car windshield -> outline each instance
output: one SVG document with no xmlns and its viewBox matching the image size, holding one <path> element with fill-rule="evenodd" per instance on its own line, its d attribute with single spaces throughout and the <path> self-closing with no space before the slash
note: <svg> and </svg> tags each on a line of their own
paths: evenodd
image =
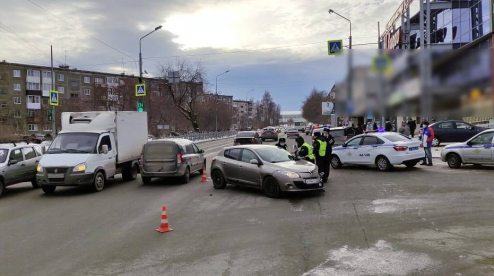
<svg viewBox="0 0 494 276">
<path fill-rule="evenodd" d="M 402 136 L 398 134 L 386 134 L 388 135 L 383 135 L 383 137 L 392 142 L 407 141 L 411 140 L 410 139 L 404 136 Z"/>
<path fill-rule="evenodd" d="M 96 145 L 98 141 L 99 134 L 95 133 L 63 133 L 58 135 L 51 145 L 47 152 L 48 154 L 69 153 L 82 153 L 80 154 L 94 153 L 96 150 Z"/>
<path fill-rule="evenodd" d="M 0 149 L 0 163 L 1 163 L 5 162 L 6 159 L 8 154 L 8 149 Z"/>
<path fill-rule="evenodd" d="M 286 162 L 292 160 L 294 160 L 294 158 L 291 154 L 284 150 L 274 147 L 265 147 L 267 148 L 256 149 L 257 152 L 261 158 L 263 160 L 267 162 L 274 163 Z"/>
<path fill-rule="evenodd" d="M 242 138 L 250 138 L 255 136 L 255 132 L 239 132 L 237 135 L 237 137 Z"/>
</svg>

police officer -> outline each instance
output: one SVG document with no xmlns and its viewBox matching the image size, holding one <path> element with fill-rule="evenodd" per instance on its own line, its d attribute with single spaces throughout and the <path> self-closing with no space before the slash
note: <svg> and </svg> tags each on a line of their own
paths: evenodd
<svg viewBox="0 0 494 276">
<path fill-rule="evenodd" d="M 313 163 L 315 162 L 315 158 L 311 147 L 308 143 L 305 142 L 303 138 L 299 136 L 295 140 L 299 149 L 298 153 L 299 157 L 300 157 L 308 161 Z"/>
<path fill-rule="evenodd" d="M 324 179 L 326 176 L 324 172 L 326 155 L 327 142 L 325 137 L 320 135 L 322 134 L 318 132 L 315 133 L 315 138 L 313 142 L 313 149 L 317 167 L 318 165 L 318 171 L 322 178 Z"/>
<path fill-rule="evenodd" d="M 287 144 L 286 143 L 286 139 L 284 138 L 280 138 L 277 144 L 274 145 L 281 149 L 283 149 L 287 151 L 289 151 L 288 148 Z"/>
<path fill-rule="evenodd" d="M 325 128 L 323 134 L 323 135 L 326 139 L 327 144 L 326 149 L 326 154 L 324 162 L 324 166 L 323 171 L 324 171 L 323 180 L 322 178 L 323 183 L 327 183 L 328 178 L 330 173 L 330 167 L 332 151 L 332 147 L 335 143 L 335 141 L 333 137 L 330 133 L 330 129 L 329 128 Z"/>
</svg>

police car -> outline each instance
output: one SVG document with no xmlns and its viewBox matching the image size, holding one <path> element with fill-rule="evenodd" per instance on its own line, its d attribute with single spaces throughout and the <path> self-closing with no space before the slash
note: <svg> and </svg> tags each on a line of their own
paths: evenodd
<svg viewBox="0 0 494 276">
<path fill-rule="evenodd" d="M 332 149 L 331 166 L 336 169 L 346 164 L 367 165 L 376 165 L 380 171 L 385 171 L 389 170 L 395 165 L 405 164 L 408 167 L 414 167 L 417 163 L 423 159 L 425 155 L 424 151 L 420 146 L 420 142 L 401 135 L 396 133 L 389 132 L 371 133 L 356 136 L 346 142 L 341 146 Z"/>
<path fill-rule="evenodd" d="M 450 168 L 459 168 L 463 164 L 494 164 L 494 129 L 489 129 L 480 133 L 463 143 L 458 143 L 446 146 L 441 153 L 441 159 L 443 162 L 447 162 Z"/>
</svg>

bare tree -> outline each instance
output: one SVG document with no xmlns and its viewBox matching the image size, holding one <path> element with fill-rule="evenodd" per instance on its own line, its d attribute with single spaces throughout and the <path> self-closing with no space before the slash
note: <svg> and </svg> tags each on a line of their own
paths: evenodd
<svg viewBox="0 0 494 276">
<path fill-rule="evenodd" d="M 322 102 L 329 100 L 327 92 L 318 90 L 315 88 L 313 88 L 309 96 L 307 96 L 302 106 L 302 116 L 307 120 L 311 122 L 318 123 L 323 123 L 328 120 L 328 116 L 322 116 Z"/>
<path fill-rule="evenodd" d="M 173 104 L 178 110 L 191 124 L 195 131 L 199 131 L 199 125 L 197 119 L 197 99 L 204 94 L 203 90 L 203 86 L 206 81 L 206 73 L 205 69 L 200 62 L 194 64 L 185 59 L 178 58 L 174 61 L 171 61 L 166 64 L 159 65 L 159 69 L 160 75 L 163 79 L 167 78 L 169 72 L 178 71 L 179 73 L 179 82 L 177 83 L 170 84 L 170 94 Z"/>
</svg>

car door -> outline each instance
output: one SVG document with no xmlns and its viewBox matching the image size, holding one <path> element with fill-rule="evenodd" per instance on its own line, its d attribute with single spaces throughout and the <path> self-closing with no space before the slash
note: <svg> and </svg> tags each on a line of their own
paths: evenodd
<svg viewBox="0 0 494 276">
<path fill-rule="evenodd" d="M 360 145 L 362 141 L 363 136 L 353 138 L 346 143 L 346 146 L 342 155 L 343 155 L 343 160 L 340 160 L 344 163 L 351 163 L 355 164 L 359 162 L 359 152 Z"/>
<path fill-rule="evenodd" d="M 21 148 L 15 148 L 17 149 L 13 149 L 10 151 L 9 160 L 8 158 L 9 162 L 13 160 L 14 160 L 18 161 L 16 162 L 18 163 L 9 165 L 6 169 L 5 177 L 5 181 L 7 185 L 22 182 L 24 178 L 25 167 L 23 154 Z"/>
<path fill-rule="evenodd" d="M 477 134 L 477 133 L 474 126 L 466 123 L 464 122 L 455 122 L 456 131 L 459 139 L 457 142 L 464 142 L 471 138 L 472 137 Z"/>
<path fill-rule="evenodd" d="M 442 142 L 449 142 L 454 141 L 458 139 L 455 134 L 455 131 L 453 122 L 440 122 L 442 123 L 438 123 L 436 127 L 434 126 L 432 127 L 434 132 L 435 137 L 439 139 Z"/>
<path fill-rule="evenodd" d="M 375 136 L 369 135 L 368 135 L 363 138 L 363 140 L 362 144 L 358 151 L 360 160 L 359 163 L 364 164 L 374 164 L 374 161 L 381 149 L 380 145 L 384 144 L 384 141 Z"/>
<path fill-rule="evenodd" d="M 97 167 L 104 167 L 106 173 L 106 177 L 108 178 L 115 175 L 116 171 L 116 153 L 115 155 L 116 150 L 114 146 L 114 139 L 111 138 L 109 133 L 101 136 L 98 145 Z M 102 149 L 103 144 L 108 146 L 108 153 L 105 154 Z"/>
<path fill-rule="evenodd" d="M 190 166 L 190 171 L 193 172 L 198 170 L 198 157 L 192 143 L 187 143 L 186 145 L 185 143 L 186 154 L 184 158 L 187 159 Z"/>
<path fill-rule="evenodd" d="M 24 168 L 24 180 L 27 181 L 32 179 L 36 177 L 36 168 L 38 163 L 37 156 L 37 155 L 33 147 L 23 147 L 22 149 L 24 156 L 24 161 L 26 166 Z"/>
<path fill-rule="evenodd" d="M 462 149 L 462 153 L 464 160 L 464 162 L 469 163 L 493 163 L 493 152 L 494 148 L 493 146 L 494 132 L 489 132 L 478 135 L 474 138 Z"/>
<path fill-rule="evenodd" d="M 223 160 L 222 161 L 223 172 L 228 180 L 232 182 L 236 182 L 238 181 L 238 177 L 239 167 L 241 164 L 240 158 L 241 154 L 241 148 L 235 148 L 233 149 L 225 150 L 224 155 L 225 159 Z"/>
<path fill-rule="evenodd" d="M 243 149 L 240 161 L 241 161 L 238 168 L 238 181 L 244 184 L 252 186 L 261 186 L 260 166 L 254 164 L 250 164 L 250 160 L 254 159 L 260 162 L 258 156 L 252 151 L 248 149 Z"/>
<path fill-rule="evenodd" d="M 205 161 L 205 157 L 203 151 L 202 151 L 198 148 L 196 144 L 192 143 L 196 155 L 197 169 L 197 170 L 201 170 L 206 162 Z"/>
</svg>

